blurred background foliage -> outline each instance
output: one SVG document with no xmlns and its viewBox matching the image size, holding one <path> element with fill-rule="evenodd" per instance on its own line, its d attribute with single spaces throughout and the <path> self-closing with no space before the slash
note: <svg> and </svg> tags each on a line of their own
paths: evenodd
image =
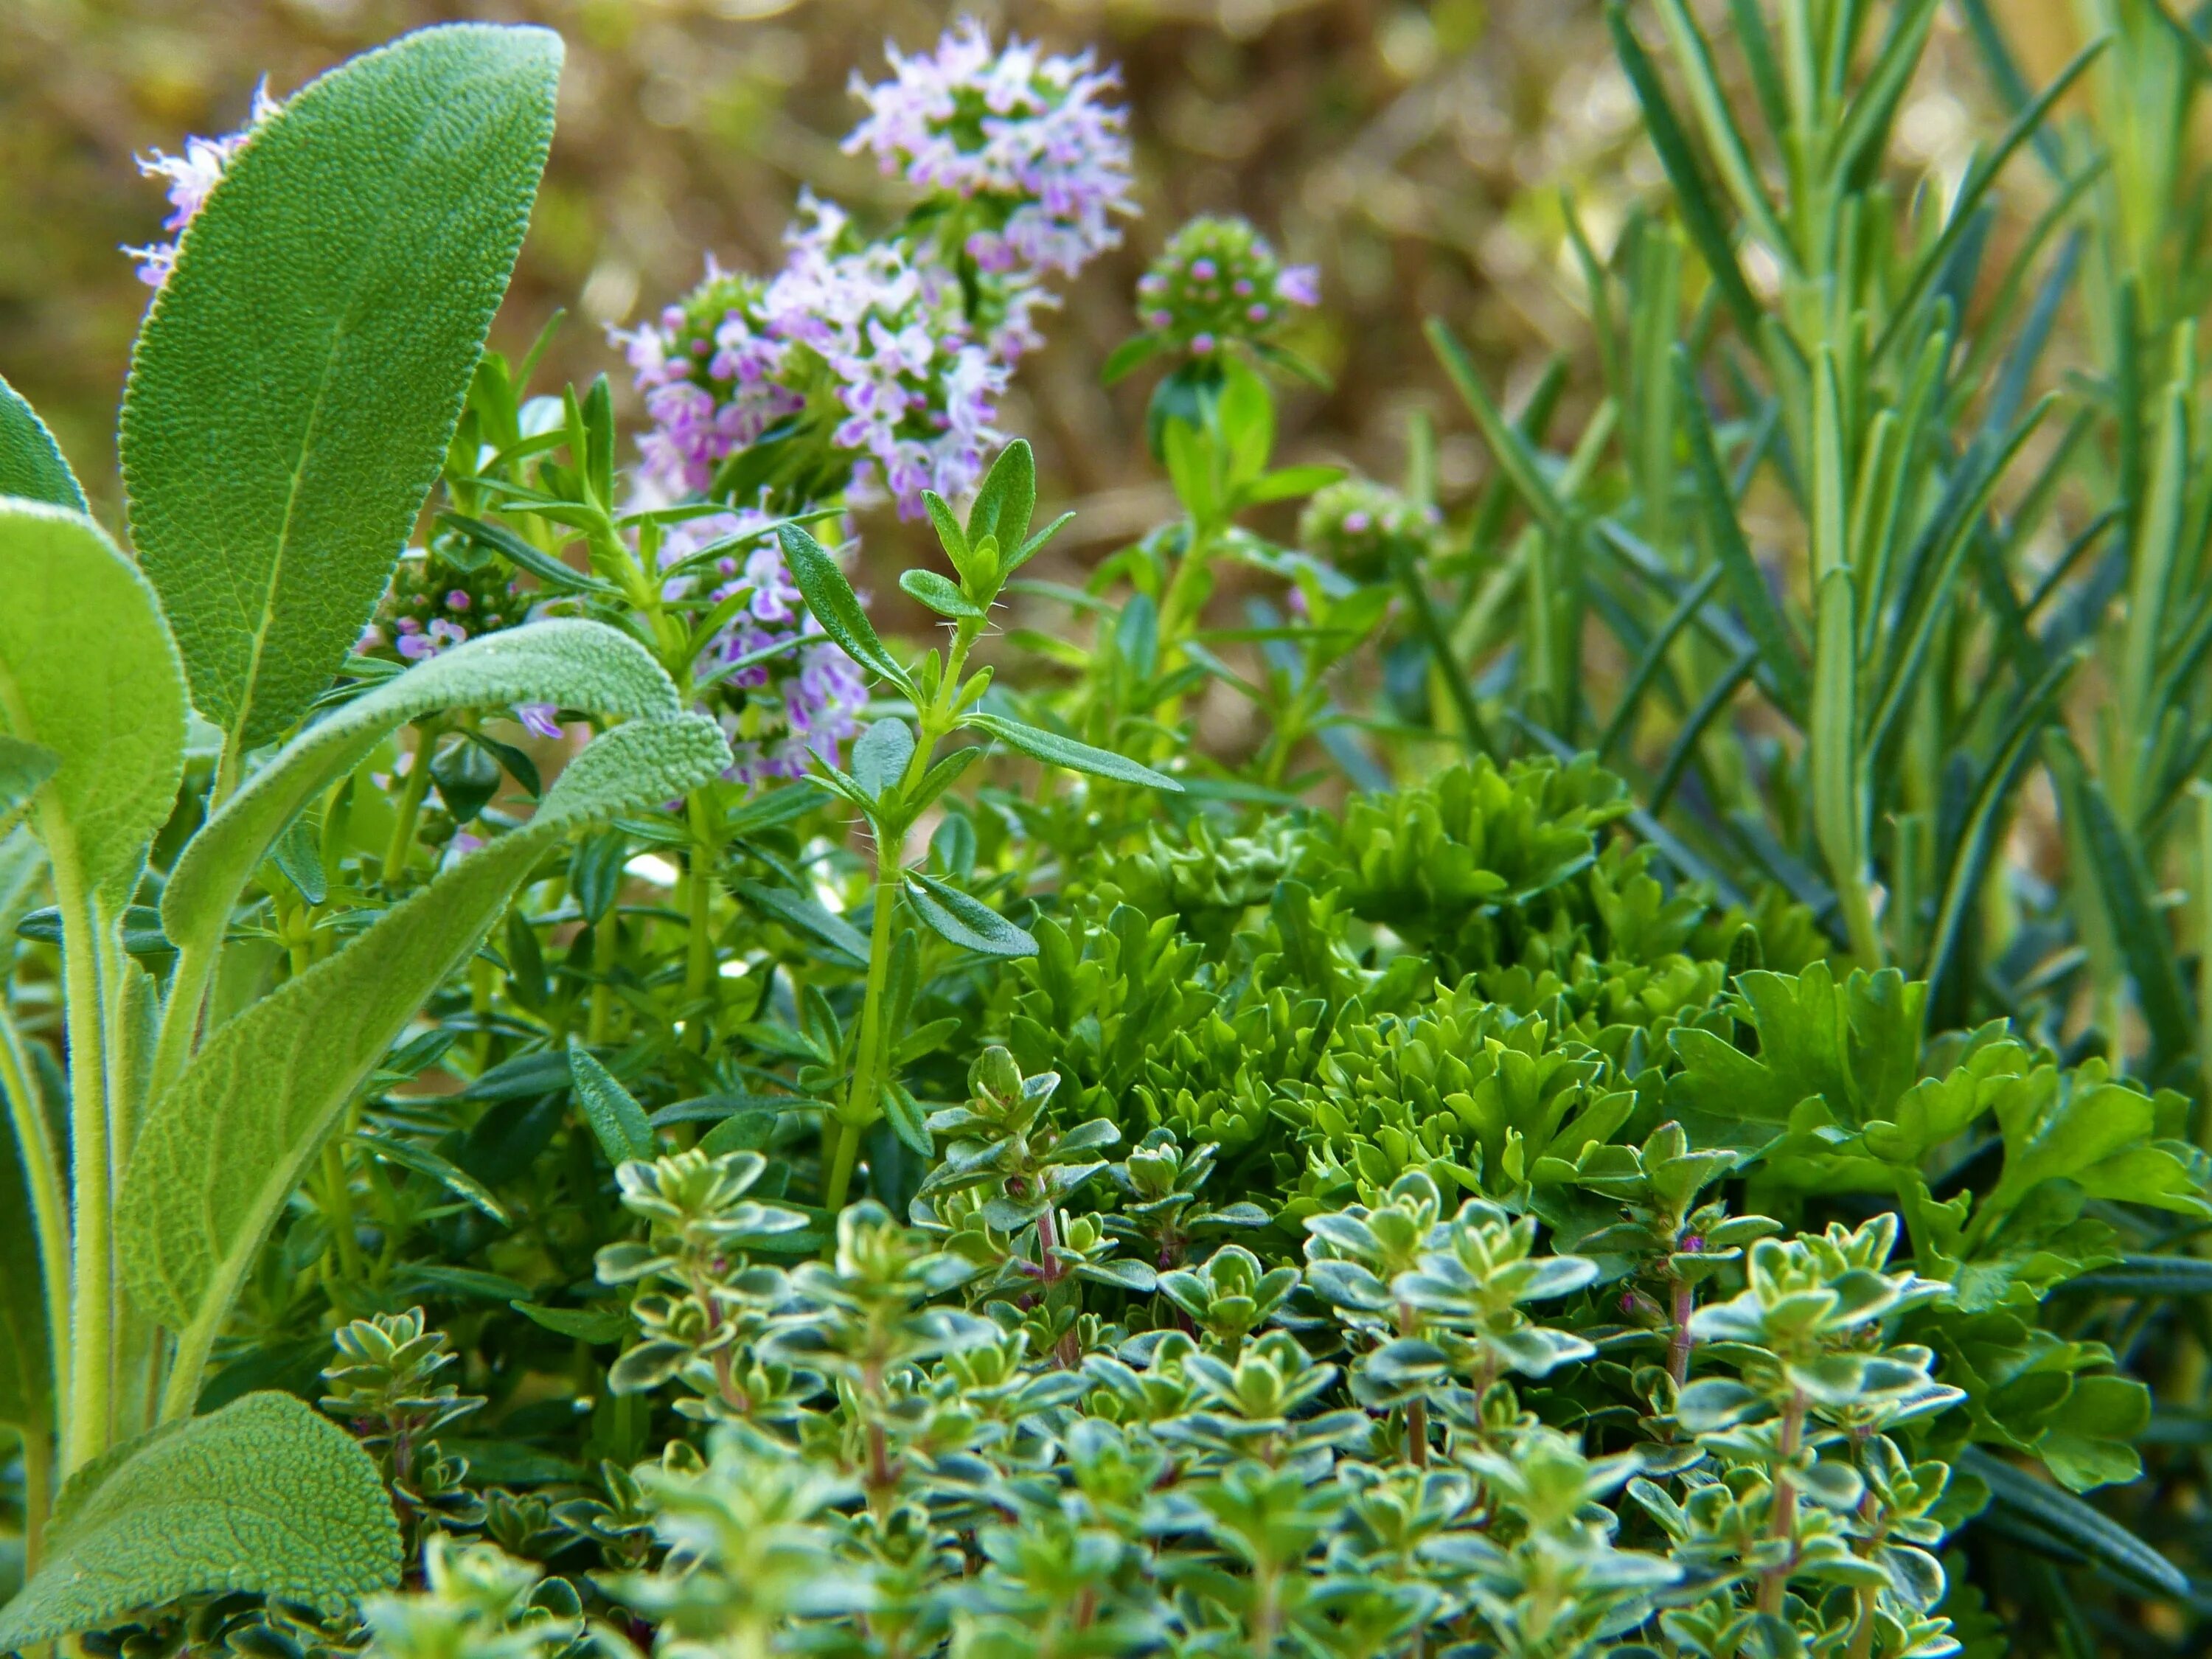
<svg viewBox="0 0 2212 1659">
<path fill-rule="evenodd" d="M 1003 424 L 1036 443 L 1045 489 L 1083 511 L 1060 556 L 1088 562 L 1164 515 L 1170 501 L 1139 438 L 1146 381 L 1103 391 L 1096 366 L 1132 325 L 1128 294 L 1145 261 L 1186 216 L 1242 211 L 1324 273 L 1324 306 L 1297 345 L 1333 374 L 1334 392 L 1293 393 L 1285 416 L 1285 459 L 1347 461 L 1383 477 L 1402 471 L 1408 416 L 1425 411 L 1439 426 L 1438 492 L 1449 505 L 1480 486 L 1489 463 L 1420 334 L 1425 316 L 1449 319 L 1515 407 L 1557 354 L 1591 351 L 1585 291 L 1565 237 L 1559 191 L 1569 189 L 1601 245 L 1662 180 L 1592 0 L 1021 0 L 974 7 L 909 0 L 543 0 L 491 6 L 416 0 L 5 0 L 0 13 L 0 365 L 49 420 L 105 507 L 115 501 L 111 413 L 147 294 L 117 248 L 156 239 L 165 204 L 133 155 L 240 126 L 260 74 L 281 96 L 346 55 L 411 27 L 453 17 L 541 21 L 562 30 L 569 49 L 555 156 L 502 325 L 502 343 L 519 348 L 556 307 L 571 313 L 550 361 L 554 381 L 621 369 L 605 328 L 638 319 L 693 283 L 708 251 L 731 266 L 768 266 L 800 188 L 894 212 L 896 186 L 838 144 L 858 115 L 848 77 L 881 75 L 884 40 L 922 50 L 961 12 L 1120 65 L 1132 111 L 1145 212 L 1117 252 L 1085 271 L 1041 353 L 1024 363 Z M 1996 120 L 1972 46 L 1947 7 L 1926 73 L 1899 124 L 1906 159 L 1953 172 Z M 1996 8 L 2024 67 L 2039 82 L 2079 44 L 2075 19 L 2063 0 L 2007 0 Z M 1569 429 L 1597 377 L 1577 362 L 1562 414 Z"/>
</svg>

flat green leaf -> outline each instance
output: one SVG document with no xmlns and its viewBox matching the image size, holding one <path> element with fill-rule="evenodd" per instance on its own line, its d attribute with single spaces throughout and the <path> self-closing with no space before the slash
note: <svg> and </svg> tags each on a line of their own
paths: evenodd
<svg viewBox="0 0 2212 1659">
<path fill-rule="evenodd" d="M 979 953 L 1002 957 L 1024 957 L 1036 955 L 1039 948 L 1034 937 L 963 890 L 920 872 L 908 872 L 908 897 L 928 926 L 948 941 Z"/>
<path fill-rule="evenodd" d="M 443 710 L 541 701 L 611 716 L 660 718 L 676 714 L 679 703 L 673 684 L 643 646 L 611 626 L 582 619 L 550 619 L 475 638 L 425 661 L 345 704 L 299 735 L 245 783 L 185 847 L 162 896 L 162 918 L 168 937 L 185 951 L 209 951 L 220 939 L 240 895 L 286 823 L 332 781 L 361 763 L 392 732 L 410 721 Z"/>
<path fill-rule="evenodd" d="M 908 768 L 915 746 L 915 732 L 904 720 L 892 717 L 872 722 L 853 743 L 850 757 L 854 780 L 870 798 L 880 799 L 886 792 L 897 787 Z"/>
<path fill-rule="evenodd" d="M 866 966 L 870 946 L 866 937 L 839 916 L 797 892 L 746 878 L 733 884 L 733 891 L 783 923 L 814 938 L 855 966 Z"/>
<path fill-rule="evenodd" d="M 2081 817 L 2081 846 L 2089 854 L 2094 878 L 2101 888 L 2116 940 L 2135 986 L 2136 1000 L 2152 1037 L 2151 1075 L 2163 1079 L 2166 1070 L 2186 1060 L 2193 1066 L 2197 1043 L 2196 1020 L 2176 957 L 2170 924 L 2158 907 L 2141 838 L 2124 828 L 2100 781 L 2083 775 L 2075 780 L 2069 803 Z"/>
<path fill-rule="evenodd" d="M 197 1593 L 253 1592 L 307 1603 L 331 1614 L 399 1579 L 402 1551 L 396 1515 L 372 1459 L 343 1429 L 289 1394 L 250 1393 L 213 1413 L 167 1424 L 84 1467 L 64 1487 L 57 1504 L 42 1568 L 0 1612 L 0 1651 L 114 1624 L 135 1610 Z"/>
<path fill-rule="evenodd" d="M 392 908 L 351 943 L 217 1028 L 181 1076 L 156 1100 L 139 1135 L 117 1207 L 121 1254 L 137 1302 L 179 1334 L 181 1357 L 171 1397 L 198 1386 L 185 1362 L 212 1337 L 275 1218 L 349 1099 L 438 985 L 463 964 L 542 859 L 573 830 L 647 803 L 667 800 L 716 775 L 729 762 L 726 744 L 711 720 L 689 716 L 628 723 L 593 742 L 567 766 L 530 822 L 442 873 L 419 894 Z"/>
<path fill-rule="evenodd" d="M 1049 764 L 1122 782 L 1142 785 L 1174 793 L 1182 793 L 1183 786 L 1173 778 L 1113 752 L 998 716 L 981 713 L 969 714 L 962 724 L 995 738 L 1020 752 Z"/>
<path fill-rule="evenodd" d="M 969 512 L 965 532 L 971 548 L 988 536 L 994 537 L 1001 548 L 1018 548 L 1027 536 L 1036 501 L 1036 472 L 1033 454 L 1026 440 L 1017 439 L 999 454 L 979 487 Z"/>
<path fill-rule="evenodd" d="M 4 379 L 0 379 L 0 495 L 29 500 L 82 514 L 89 511 L 82 489 L 52 434 L 33 408 Z"/>
<path fill-rule="evenodd" d="M 514 1310 L 546 1329 L 600 1346 L 620 1343 L 628 1338 L 633 1328 L 631 1321 L 619 1313 L 606 1310 L 547 1308 L 517 1299 L 509 1304 Z"/>
<path fill-rule="evenodd" d="M 356 1136 L 356 1143 L 381 1161 L 418 1173 L 439 1183 L 501 1227 L 512 1225 L 512 1216 L 487 1188 L 455 1164 L 423 1146 L 396 1137 L 365 1132 Z"/>
<path fill-rule="evenodd" d="M 787 524 L 778 532 L 786 563 L 814 617 L 831 639 L 860 665 L 904 690 L 909 688 L 908 676 L 883 646 L 852 587 L 832 556 L 804 527 Z"/>
<path fill-rule="evenodd" d="M 1798 647 L 1763 573 L 1757 565 L 1739 521 L 1735 497 L 1724 471 L 1702 395 L 1698 389 L 1687 355 L 1678 345 L 1673 354 L 1679 405 L 1685 414 L 1689 450 L 1702 507 L 1698 520 L 1707 528 L 1716 558 L 1729 583 L 1730 593 L 1769 670 L 1786 713 L 1802 721 L 1809 694 L 1806 671 Z"/>
<path fill-rule="evenodd" d="M 575 1097 L 601 1146 L 612 1164 L 653 1158 L 656 1148 L 653 1129 L 639 1102 L 573 1035 L 569 1040 L 568 1054 Z"/>
<path fill-rule="evenodd" d="M 113 905 L 127 898 L 151 839 L 171 813 L 183 769 L 186 712 L 183 674 L 152 588 L 94 521 L 76 513 L 21 501 L 0 501 L 0 735 L 51 751 L 59 764 L 37 798 L 33 821 L 62 880 L 80 881 Z"/>
<path fill-rule="evenodd" d="M 909 1090 L 895 1079 L 884 1089 L 883 1099 L 886 1116 L 897 1139 L 923 1159 L 935 1158 L 934 1142 L 923 1113 Z"/>
<path fill-rule="evenodd" d="M 323 690 L 370 615 L 436 477 L 523 236 L 551 134 L 562 43 L 544 29 L 460 25 L 426 29 L 351 60 L 305 88 L 256 128 L 190 228 L 137 342 L 124 406 L 119 444 L 133 539 L 177 635 L 198 708 L 249 748 L 278 736 Z"/>
<path fill-rule="evenodd" d="M 908 569 L 901 575 L 899 584 L 902 591 L 940 616 L 957 619 L 982 620 L 988 613 L 967 597 L 956 584 L 939 573 L 921 569 Z"/>
<path fill-rule="evenodd" d="M 571 567 L 501 526 L 447 510 L 436 516 L 440 526 L 461 534 L 476 545 L 494 550 L 519 568 L 538 577 L 546 586 L 560 592 L 592 592 L 617 597 L 621 591 L 611 582 Z"/>
</svg>

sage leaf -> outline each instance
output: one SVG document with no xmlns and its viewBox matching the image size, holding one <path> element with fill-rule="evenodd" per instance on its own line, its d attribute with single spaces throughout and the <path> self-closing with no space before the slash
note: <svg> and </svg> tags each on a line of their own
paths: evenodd
<svg viewBox="0 0 2212 1659">
<path fill-rule="evenodd" d="M 33 821 L 55 868 L 58 888 L 81 886 L 119 907 L 135 884 L 148 844 L 171 812 L 182 774 L 186 712 L 182 671 L 151 586 L 95 523 L 81 514 L 19 500 L 0 502 L 0 733 L 50 752 L 58 762 L 35 802 Z"/>
<path fill-rule="evenodd" d="M 517 702 L 547 702 L 611 716 L 659 718 L 675 714 L 679 705 L 673 684 L 644 647 L 614 628 L 583 619 L 550 619 L 472 639 L 412 667 L 340 708 L 295 738 L 246 781 L 187 844 L 162 895 L 162 919 L 167 936 L 185 951 L 209 951 L 220 939 L 240 893 L 288 821 L 329 784 L 366 758 L 385 738 L 409 721 L 449 708 L 502 707 Z"/>
<path fill-rule="evenodd" d="M 342 1429 L 289 1394 L 252 1393 L 208 1415 L 167 1424 L 85 1466 L 64 1487 L 53 1514 L 46 1559 L 21 1592 L 0 1610 L 0 1650 L 13 1650 L 114 1623 L 135 1609 L 192 1594 L 249 1591 L 307 1603 L 330 1613 L 399 1579 L 400 1537 L 395 1513 L 371 1457 Z"/>
<path fill-rule="evenodd" d="M 1025 957 L 1038 954 L 1038 945 L 1035 938 L 967 893 L 920 872 L 908 872 L 908 896 L 925 922 L 947 941 L 981 954 L 1004 957 Z"/>
<path fill-rule="evenodd" d="M 1182 793 L 1183 786 L 1171 777 L 1115 753 L 999 716 L 971 713 L 963 722 L 966 726 L 986 732 L 1025 755 L 1053 765 L 1112 780 Z"/>
<path fill-rule="evenodd" d="M 176 1082 L 157 1098 L 141 1132 L 124 1183 L 116 1216 L 122 1257 L 137 1303 L 179 1334 L 179 1358 L 170 1385 L 172 1403 L 197 1388 L 196 1369 L 276 1216 L 350 1097 L 437 986 L 465 962 L 542 858 L 572 830 L 644 804 L 669 799 L 717 775 L 729 762 L 726 744 L 711 720 L 689 715 L 662 721 L 631 721 L 595 741 L 568 764 L 529 823 L 446 871 L 421 892 L 390 909 L 349 945 L 218 1027 Z"/>
<path fill-rule="evenodd" d="M 562 45 L 545 29 L 459 25 L 422 30 L 349 62 L 307 87 L 257 126 L 191 226 L 138 339 L 124 403 L 119 444 L 133 539 L 178 637 L 197 706 L 244 750 L 281 734 L 322 690 L 369 617 L 436 477 L 520 244 L 550 138 Z"/>
<path fill-rule="evenodd" d="M 612 1164 L 653 1158 L 656 1149 L 653 1129 L 639 1102 L 573 1035 L 569 1040 L 568 1056 L 575 1097 L 597 1139 Z"/>
<path fill-rule="evenodd" d="M 89 510 L 83 492 L 51 433 L 29 404 L 0 377 L 0 496 L 19 497 L 84 514 Z"/>
<path fill-rule="evenodd" d="M 0 734 L 0 819 L 7 818 L 27 803 L 36 789 L 59 769 L 60 757 L 46 746 Z"/>
</svg>

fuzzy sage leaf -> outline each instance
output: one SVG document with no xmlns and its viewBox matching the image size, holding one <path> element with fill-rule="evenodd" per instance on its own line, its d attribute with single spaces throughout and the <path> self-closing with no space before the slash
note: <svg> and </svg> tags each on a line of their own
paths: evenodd
<svg viewBox="0 0 2212 1659">
<path fill-rule="evenodd" d="M 21 1591 L 0 1611 L 0 1650 L 15 1650 L 113 1623 L 132 1610 L 194 1593 L 246 1591 L 280 1596 L 331 1613 L 399 1579 L 400 1539 L 397 1519 L 374 1462 L 343 1430 L 289 1394 L 254 1393 L 204 1417 L 166 1425 L 86 1467 L 64 1489 L 54 1512 L 46 1560 Z"/>
<path fill-rule="evenodd" d="M 464 962 L 541 858 L 574 830 L 643 804 L 670 799 L 716 775 L 728 762 L 726 745 L 711 720 L 690 716 L 624 725 L 591 744 L 568 767 L 528 823 L 458 864 L 341 950 L 217 1029 L 178 1081 L 155 1103 L 129 1167 L 117 1216 L 122 1256 L 137 1300 L 179 1334 L 179 1354 L 164 1411 L 172 1417 L 187 1407 L 198 1385 L 197 1370 L 268 1230 L 347 1102 L 437 985 Z"/>
<path fill-rule="evenodd" d="M 183 676 L 151 587 L 94 523 L 79 514 L 20 500 L 0 502 L 0 732 L 57 757 L 52 776 L 40 790 L 33 819 L 55 866 L 58 888 L 82 889 L 118 907 L 127 896 L 149 842 L 172 810 L 183 766 L 185 718 Z"/>
<path fill-rule="evenodd" d="M 525 230 L 551 133 L 561 43 L 545 30 L 463 25 L 427 29 L 351 61 L 310 85 L 257 127 L 192 224 L 138 342 L 124 405 L 120 448 L 134 540 L 175 630 L 199 708 L 246 749 L 279 735 L 320 691 L 369 617 L 435 477 Z"/>
</svg>

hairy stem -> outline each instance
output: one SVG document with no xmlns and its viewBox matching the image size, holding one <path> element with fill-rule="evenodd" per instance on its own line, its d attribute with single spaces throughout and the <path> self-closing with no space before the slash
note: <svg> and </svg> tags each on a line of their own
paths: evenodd
<svg viewBox="0 0 2212 1659">
<path fill-rule="evenodd" d="M 63 1474 L 66 1476 L 106 1450 L 110 1443 L 114 1309 L 112 1198 L 105 1049 L 105 995 L 99 972 L 100 906 L 83 888 L 73 860 L 56 859 L 52 879 L 63 922 L 67 1040 L 69 1052 L 75 1252 L 70 1389 L 64 1423 Z"/>
<path fill-rule="evenodd" d="M 41 1089 L 27 1047 L 6 1006 L 4 995 L 0 995 L 0 1094 L 5 1094 L 16 1146 L 20 1148 L 40 1258 L 47 1317 L 54 1399 L 65 1398 L 70 1334 L 70 1230 L 68 1203 Z"/>
</svg>

